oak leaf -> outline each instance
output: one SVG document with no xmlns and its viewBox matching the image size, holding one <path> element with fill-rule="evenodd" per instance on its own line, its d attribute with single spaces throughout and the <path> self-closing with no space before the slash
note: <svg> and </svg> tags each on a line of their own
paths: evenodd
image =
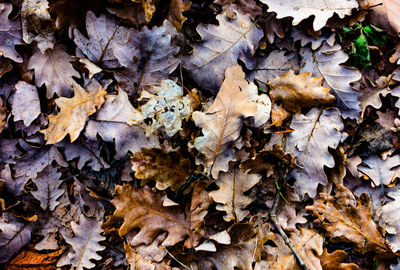
<svg viewBox="0 0 400 270">
<path fill-rule="evenodd" d="M 189 159 L 181 158 L 181 155 L 177 152 L 167 152 L 161 149 L 154 149 L 142 148 L 142 150 L 136 153 L 131 159 L 133 172 L 135 170 L 135 177 L 142 180 L 142 185 L 145 185 L 148 181 L 153 180 L 156 182 L 156 188 L 163 191 L 169 187 L 174 191 L 178 190 L 180 186 L 186 182 L 191 173 L 191 163 Z"/>
<path fill-rule="evenodd" d="M 15 121 L 23 120 L 25 126 L 28 127 L 39 115 L 41 113 L 39 96 L 36 87 L 23 81 L 20 81 L 15 85 L 16 91 L 13 97 L 12 115 L 13 113 Z M 29 110 L 26 109 L 29 108 Z"/>
<path fill-rule="evenodd" d="M 47 0 L 24 0 L 22 4 L 21 11 L 22 36 L 25 43 L 29 44 L 33 41 L 37 41 L 37 46 L 43 55 L 47 49 L 53 49 L 55 42 L 54 32 L 56 31 L 55 23 L 52 19 L 50 13 L 48 12 L 49 4 Z"/>
<path fill-rule="evenodd" d="M 31 239 L 31 233 L 33 229 L 32 224 L 26 224 L 21 222 L 14 216 L 8 213 L 3 213 L 0 219 L 0 263 L 4 263 L 21 248 L 25 245 L 29 243 Z"/>
<path fill-rule="evenodd" d="M 219 22 L 219 26 L 213 25 L 199 25 L 196 30 L 202 38 L 202 43 L 190 44 L 193 48 L 193 52 L 184 58 L 183 67 L 188 70 L 196 83 L 203 88 L 207 89 L 216 94 L 224 75 L 221 71 L 229 67 L 237 64 L 237 60 L 243 61 L 247 67 L 251 69 L 255 67 L 255 63 L 252 57 L 260 40 L 263 37 L 262 30 L 257 28 L 248 15 L 244 15 L 236 11 L 236 18 L 232 19 L 228 17 L 226 13 L 218 15 L 216 17 Z"/>
<path fill-rule="evenodd" d="M 306 115 L 296 114 L 291 123 L 290 128 L 295 131 L 290 133 L 287 139 L 287 145 L 286 150 L 294 155 L 297 161 L 302 166 L 292 170 L 289 176 L 296 179 L 294 185 L 298 193 L 302 198 L 306 193 L 313 199 L 316 195 L 316 191 L 319 184 L 327 186 L 328 182 L 324 170 L 324 166 L 331 168 L 335 166 L 334 159 L 328 151 L 329 147 L 336 149 L 342 138 L 341 132 L 343 128 L 343 124 L 338 109 L 319 109 L 315 107 L 309 111 Z"/>
<path fill-rule="evenodd" d="M 310 73 L 303 73 L 296 75 L 291 69 L 283 75 L 276 77 L 268 81 L 268 85 L 271 87 L 270 92 L 270 96 L 273 101 L 282 100 L 283 104 L 286 109 L 295 113 L 299 113 L 302 107 L 311 107 L 322 104 L 323 105 L 331 104 L 335 99 L 334 95 L 329 94 L 329 88 L 322 87 L 323 79 L 321 78 L 312 77 Z"/>
<path fill-rule="evenodd" d="M 72 236 L 62 233 L 65 240 L 71 247 L 68 253 L 64 254 L 57 263 L 57 268 L 66 265 L 70 265 L 74 266 L 78 270 L 82 270 L 85 268 L 89 269 L 94 267 L 96 263 L 94 263 L 89 260 L 100 260 L 101 256 L 96 253 L 105 249 L 106 248 L 97 242 L 104 241 L 106 238 L 100 234 L 104 231 L 101 228 L 101 222 L 93 218 L 87 218 L 85 215 L 81 214 L 79 218 L 79 223 L 72 221 L 71 225 L 74 235 Z"/>
<path fill-rule="evenodd" d="M 313 23 L 313 27 L 316 32 L 326 25 L 327 21 L 336 13 L 339 17 L 339 18 L 343 18 L 347 15 L 351 15 L 353 8 L 358 8 L 358 2 L 355 0 L 341 0 L 330 2 L 325 1 L 321 0 L 314 1 L 308 0 L 293 0 L 295 1 L 287 0 L 262 0 L 260 1 L 268 6 L 268 12 L 277 12 L 277 18 L 280 19 L 286 17 L 293 17 L 292 25 L 297 25 L 303 20 L 313 15 L 315 16 Z"/>
<path fill-rule="evenodd" d="M 400 166 L 400 155 L 389 156 L 384 160 L 378 156 L 373 155 L 363 161 L 363 163 L 358 166 L 358 170 L 362 173 L 370 178 L 373 182 L 375 186 L 384 185 L 390 185 L 399 175 L 395 168 Z"/>
<path fill-rule="evenodd" d="M 145 26 L 142 31 L 130 30 L 128 41 L 123 41 L 113 42 L 112 47 L 114 53 L 120 64 L 127 68 L 123 71 L 114 74 L 122 89 L 131 94 L 139 89 L 148 87 L 154 85 L 159 84 L 162 79 L 167 79 L 169 74 L 179 65 L 179 59 L 175 56 L 179 50 L 179 48 L 171 44 L 173 38 L 177 33 L 175 28 L 166 20 L 162 26 L 149 29 Z"/>
<path fill-rule="evenodd" d="M 372 7 L 369 16 L 370 21 L 371 19 L 372 24 L 385 30 L 392 35 L 397 36 L 400 31 L 400 22 L 399 18 L 400 14 L 400 3 L 395 0 L 368 0 L 368 5 Z"/>
<path fill-rule="evenodd" d="M 44 83 L 47 89 L 46 96 L 48 98 L 52 98 L 56 94 L 59 96 L 71 96 L 73 92 L 71 88 L 74 83 L 73 76 L 79 78 L 80 78 L 79 73 L 75 70 L 70 62 L 73 60 L 72 56 L 66 53 L 63 46 L 56 44 L 53 49 L 48 49 L 43 55 L 39 49 L 35 49 L 33 54 L 29 60 L 29 64 L 28 65 L 29 69 L 34 69 L 36 86 L 41 87 Z"/>
<path fill-rule="evenodd" d="M 61 203 L 56 200 L 64 193 L 64 190 L 59 188 L 63 182 L 59 181 L 61 173 L 57 172 L 56 168 L 52 167 L 53 166 L 48 166 L 41 172 L 38 175 L 33 181 L 37 187 L 37 190 L 31 192 L 33 196 L 39 201 L 41 206 L 43 210 L 48 211 L 46 210 L 52 211 L 56 208 L 59 203 Z"/>
<path fill-rule="evenodd" d="M 191 5 L 191 1 L 185 0 L 171 0 L 168 12 L 167 18 L 174 27 L 179 31 L 182 29 L 182 25 L 187 19 L 182 13 L 189 10 Z"/>
<path fill-rule="evenodd" d="M 308 269 L 318 270 L 322 270 L 321 264 L 319 257 L 323 252 L 323 237 L 312 229 L 300 228 L 300 232 L 294 232 L 290 234 L 290 241 L 303 260 Z M 293 253 L 285 243 L 279 234 L 275 234 L 273 241 L 276 245 L 275 247 L 265 246 L 265 250 L 268 255 L 267 260 L 261 261 L 255 269 L 257 270 L 266 269 L 270 270 L 287 269 L 299 270 L 301 269 Z"/>
<path fill-rule="evenodd" d="M 393 252 L 398 252 L 400 249 L 400 240 L 399 236 L 400 228 L 399 223 L 400 219 L 399 214 L 400 209 L 399 205 L 400 195 L 400 190 L 396 190 L 388 192 L 387 196 L 393 199 L 393 201 L 391 201 L 381 207 L 381 211 L 379 218 L 379 223 L 383 230 L 386 231 L 386 238 L 389 243 L 389 245 Z"/>
<path fill-rule="evenodd" d="M 159 148 L 160 146 L 159 139 L 158 135 L 146 136 L 146 132 L 145 129 L 139 126 L 129 126 L 128 124 L 103 121 L 99 121 L 89 120 L 85 130 L 85 135 L 88 139 L 93 141 L 97 141 L 97 133 L 101 136 L 104 141 L 109 142 L 115 142 L 115 146 L 116 150 L 115 157 L 117 159 L 125 158 L 128 152 L 135 154 L 143 148 L 141 147 L 152 148 Z"/>
<path fill-rule="evenodd" d="M 102 14 L 97 18 L 93 12 L 89 11 L 86 15 L 86 26 L 88 35 L 88 39 L 80 33 L 78 29 L 74 29 L 74 41 L 77 46 L 88 59 L 104 68 L 115 68 L 120 66 L 112 51 L 112 45 L 115 41 L 124 42 L 128 37 L 128 30 L 124 27 L 119 25 L 116 19 L 110 16 Z"/>
<path fill-rule="evenodd" d="M 212 191 L 208 194 L 212 199 L 220 205 L 215 206 L 217 210 L 227 212 L 223 219 L 228 222 L 233 220 L 236 222 L 242 221 L 250 211 L 244 209 L 254 200 L 254 196 L 244 194 L 260 181 L 261 176 L 257 174 L 251 174 L 247 171 L 244 172 L 239 169 L 235 169 L 226 173 L 221 173 L 216 181 L 216 183 L 219 188 L 218 190 Z"/>
<path fill-rule="evenodd" d="M 176 206 L 166 207 L 162 205 L 162 197 L 166 194 L 162 192 L 154 192 L 146 186 L 142 188 L 136 188 L 128 184 L 116 187 L 116 193 L 112 202 L 116 209 L 112 218 L 123 218 L 124 222 L 119 229 L 119 235 L 124 236 L 133 229 L 139 229 L 139 232 L 128 242 L 134 247 L 143 244 L 150 245 L 157 236 L 162 232 L 167 232 L 168 236 L 159 244 L 163 247 L 169 247 L 173 246 L 179 242 L 185 240 L 185 246 L 189 248 L 198 245 L 200 238 L 191 232 L 190 219 Z"/>
<path fill-rule="evenodd" d="M 160 127 L 164 127 L 166 134 L 171 137 L 177 133 L 178 131 L 182 129 L 182 120 L 188 120 L 192 112 L 195 102 L 191 95 L 183 96 L 183 92 L 182 87 L 179 86 L 174 82 L 170 80 L 162 80 L 160 87 L 154 86 L 149 91 L 143 90 L 139 100 L 148 100 L 145 104 L 140 107 L 143 119 L 151 119 L 151 125 L 147 125 L 146 129 L 147 136 L 149 136 Z M 132 121 L 127 122 L 131 125 L 140 123 L 136 119 Z"/>
<path fill-rule="evenodd" d="M 5 265 L 5 269 L 9 270 L 26 269 L 44 270 L 51 269 L 56 263 L 58 259 L 62 254 L 65 250 L 65 248 L 60 248 L 57 250 L 44 253 L 44 254 L 34 248 L 33 245 L 29 245 L 28 247 L 23 249 L 17 256 Z"/>
<path fill-rule="evenodd" d="M 207 172 L 211 174 L 214 178 L 218 178 L 219 171 L 228 171 L 229 161 L 234 160 L 233 149 L 230 144 L 239 138 L 240 132 L 243 122 L 243 118 L 255 116 L 257 112 L 257 104 L 251 100 L 250 94 L 255 85 L 244 80 L 244 74 L 239 65 L 226 68 L 225 79 L 220 90 L 213 103 L 205 112 L 193 112 L 192 117 L 196 125 L 202 128 L 203 136 L 196 138 L 194 145 L 199 152 L 204 155 L 204 160 L 201 161 L 206 167 Z"/>
<path fill-rule="evenodd" d="M 8 18 L 12 10 L 12 5 L 7 3 L 0 3 L 0 56 L 2 55 L 7 58 L 19 63 L 22 63 L 23 61 L 22 57 L 18 54 L 14 47 L 15 45 L 19 45 L 24 44 L 22 40 L 21 31 L 21 24 L 19 19 L 15 19 L 11 22 Z"/>
<path fill-rule="evenodd" d="M 320 262 L 321 260 L 321 265 L 323 270 L 356 270 L 360 268 L 355 264 L 353 263 L 346 263 L 342 262 L 347 258 L 347 253 L 343 250 L 336 250 L 330 253 L 328 252 L 326 248 L 324 248 L 323 254 L 319 256 Z"/>
<path fill-rule="evenodd" d="M 362 194 L 357 201 L 349 190 L 342 186 L 338 186 L 335 197 L 324 193 L 319 193 L 320 197 L 314 200 L 313 205 L 305 207 L 317 218 L 318 222 L 327 232 L 327 236 L 333 241 L 343 241 L 355 244 L 354 250 L 363 254 L 370 252 L 375 252 L 381 256 L 390 257 L 393 255 L 386 243 L 385 239 L 378 230 L 377 226 L 371 217 L 370 197 L 366 194 Z"/>
<path fill-rule="evenodd" d="M 350 83 L 357 81 L 361 78 L 361 73 L 356 69 L 340 65 L 348 60 L 348 56 L 342 50 L 339 44 L 331 46 L 326 43 L 324 43 L 317 51 L 313 52 L 307 48 L 302 48 L 301 52 L 302 60 L 302 65 L 301 72 L 311 72 L 312 76 L 317 77 L 322 77 L 324 80 L 324 86 L 331 88 L 331 93 L 336 96 L 337 105 L 341 112 L 343 117 L 346 118 L 359 119 L 360 103 L 357 98 L 362 94 L 351 87 Z"/>
<path fill-rule="evenodd" d="M 39 131 L 45 135 L 46 144 L 53 144 L 60 141 L 69 133 L 71 142 L 75 141 L 84 127 L 89 115 L 93 114 L 105 102 L 104 97 L 107 92 L 100 85 L 89 87 L 89 93 L 78 84 L 74 82 L 74 97 L 70 98 L 60 97 L 55 102 L 60 109 L 60 112 L 56 115 L 49 115 L 49 128 Z"/>
</svg>

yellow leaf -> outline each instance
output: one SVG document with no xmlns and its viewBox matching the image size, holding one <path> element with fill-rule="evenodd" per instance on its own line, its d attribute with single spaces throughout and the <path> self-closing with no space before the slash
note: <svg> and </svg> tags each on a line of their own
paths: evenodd
<svg viewBox="0 0 400 270">
<path fill-rule="evenodd" d="M 61 141 L 69 133 L 71 142 L 75 141 L 84 127 L 87 120 L 90 115 L 96 112 L 96 110 L 105 102 L 104 95 L 108 92 L 99 85 L 96 90 L 94 89 L 88 92 L 84 90 L 81 86 L 74 82 L 74 89 L 75 95 L 71 98 L 59 97 L 55 102 L 60 109 L 60 112 L 56 115 L 49 115 L 49 128 L 39 131 L 45 135 L 46 144 L 53 144 Z"/>
</svg>

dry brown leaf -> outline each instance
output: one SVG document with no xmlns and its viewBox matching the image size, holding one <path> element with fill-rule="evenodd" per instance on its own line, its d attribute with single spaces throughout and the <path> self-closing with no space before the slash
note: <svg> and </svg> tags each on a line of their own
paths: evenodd
<svg viewBox="0 0 400 270">
<path fill-rule="evenodd" d="M 320 198 L 314 200 L 314 204 L 306 207 L 317 219 L 317 221 L 327 232 L 327 236 L 333 241 L 343 241 L 355 244 L 355 250 L 363 254 L 370 252 L 375 252 L 381 256 L 388 257 L 394 256 L 387 245 L 385 239 L 378 230 L 377 226 L 371 217 L 370 197 L 366 194 L 362 194 L 357 202 L 350 190 L 342 186 L 338 186 L 335 197 L 324 193 L 320 193 Z"/>
<path fill-rule="evenodd" d="M 258 16 L 262 16 L 262 8 L 258 5 L 256 1 L 252 0 L 217 0 L 213 2 L 222 6 L 223 10 L 230 10 L 235 9 L 240 11 L 244 14 L 249 14 L 254 19 Z"/>
<path fill-rule="evenodd" d="M 5 124 L 5 121 L 7 116 L 7 112 L 4 104 L 3 99 L 0 98 L 0 134 L 4 128 Z"/>
<path fill-rule="evenodd" d="M 192 198 L 190 208 L 190 214 L 191 230 L 199 235 L 204 236 L 205 234 L 205 230 L 202 225 L 205 223 L 205 219 L 204 219 L 208 212 L 207 210 L 212 202 L 212 198 L 209 196 L 209 192 L 205 190 L 209 184 L 209 183 L 205 181 L 200 181 L 195 184 L 193 188 Z"/>
<path fill-rule="evenodd" d="M 190 176 L 191 172 L 190 169 L 192 165 L 189 159 L 182 158 L 179 152 L 167 152 L 161 149 L 152 149 L 142 148 L 142 150 L 138 152 L 131 158 L 132 168 L 135 172 L 135 177 L 142 180 L 142 185 L 145 185 L 149 180 L 155 180 L 157 189 L 164 190 L 170 187 L 174 191 L 178 190 L 180 186 L 187 182 L 186 178 Z"/>
<path fill-rule="evenodd" d="M 335 99 L 334 95 L 329 94 L 329 88 L 322 87 L 323 78 L 319 77 L 312 77 L 310 73 L 303 73 L 296 75 L 291 69 L 283 75 L 276 77 L 268 82 L 271 87 L 270 94 L 271 100 L 282 100 L 285 108 L 290 111 L 295 113 L 300 112 L 302 107 L 312 107 L 318 105 L 325 105 L 333 103 Z"/>
<path fill-rule="evenodd" d="M 171 0 L 169 4 L 169 8 L 167 18 L 174 27 L 179 31 L 181 30 L 182 26 L 182 25 L 187 19 L 186 17 L 182 15 L 182 13 L 190 9 L 191 3 L 190 1 L 186 0 Z"/>
<path fill-rule="evenodd" d="M 369 7 L 371 6 L 369 17 L 372 23 L 377 26 L 383 29 L 392 34 L 397 36 L 400 31 L 400 2 L 397 0 L 368 0 Z"/>
<path fill-rule="evenodd" d="M 42 270 L 47 270 L 56 269 L 55 265 L 58 259 L 67 247 L 63 247 L 57 250 L 44 253 L 39 252 L 31 245 L 27 246 L 29 247 L 23 249 L 18 255 L 4 266 L 6 270 L 19 270 L 23 269 Z"/>
<path fill-rule="evenodd" d="M 244 209 L 254 200 L 254 196 L 250 195 L 243 195 L 261 180 L 261 176 L 257 174 L 251 174 L 247 171 L 244 172 L 238 169 L 234 169 L 226 173 L 221 173 L 216 183 L 218 185 L 219 189 L 215 191 L 211 191 L 209 194 L 216 203 L 222 204 L 216 206 L 216 210 L 227 212 L 223 219 L 228 222 L 233 220 L 236 222 L 242 221 L 250 211 Z"/>
<path fill-rule="evenodd" d="M 121 186 L 117 186 L 116 193 L 112 202 L 116 209 L 112 218 L 123 218 L 124 222 L 119 229 L 119 235 L 124 236 L 134 229 L 139 229 L 139 231 L 132 239 L 129 243 L 134 247 L 143 244 L 150 245 L 157 236 L 162 232 L 167 232 L 168 236 L 159 244 L 163 247 L 169 247 L 173 246 L 179 242 L 185 240 L 185 246 L 189 248 L 198 245 L 200 239 L 198 235 L 192 233 L 191 228 L 190 219 L 183 213 L 179 207 L 174 206 L 164 207 L 162 197 L 166 194 L 162 192 L 153 192 L 149 187 L 136 188 L 128 184 Z"/>
<path fill-rule="evenodd" d="M 320 262 L 321 260 L 321 265 L 323 270 L 356 270 L 360 268 L 355 264 L 353 263 L 344 263 L 343 261 L 347 258 L 347 254 L 345 251 L 341 250 L 336 250 L 329 254 L 326 248 L 324 248 L 323 254 L 319 256 Z"/>
<path fill-rule="evenodd" d="M 308 269 L 317 270 L 322 270 L 321 264 L 319 257 L 323 252 L 323 237 L 312 229 L 301 228 L 299 232 L 294 232 L 290 234 L 290 240 L 296 250 L 304 261 Z M 275 234 L 273 241 L 277 247 L 265 246 L 265 251 L 268 255 L 266 260 L 260 262 L 258 266 L 254 270 L 298 270 L 302 269 L 298 263 L 293 253 L 285 243 L 279 234 Z"/>
<path fill-rule="evenodd" d="M 218 94 L 215 99 L 213 104 L 204 112 L 193 112 L 192 117 L 196 125 L 202 128 L 203 136 L 196 138 L 194 145 L 204 156 L 202 162 L 207 170 L 214 178 L 218 178 L 219 171 L 228 171 L 229 167 L 229 162 L 235 159 L 233 155 L 234 150 L 230 144 L 234 141 L 239 138 L 240 132 L 243 122 L 243 118 L 254 116 L 257 110 L 257 106 L 251 99 L 249 93 L 249 89 L 256 86 L 252 83 L 249 84 L 244 78 L 244 73 L 239 65 L 227 68 L 225 74 L 225 79 Z"/>
<path fill-rule="evenodd" d="M 272 106 L 271 113 L 271 119 L 272 121 L 271 126 L 281 127 L 283 123 L 283 121 L 289 117 L 290 115 L 290 113 L 284 109 L 283 105 L 282 104 L 280 105 L 275 104 Z"/>
<path fill-rule="evenodd" d="M 11 60 L 4 57 L 3 56 L 0 56 L 0 78 L 5 74 L 12 70 L 13 69 L 13 65 L 11 64 Z M 1 51 L 0 50 L 0 55 L 1 55 Z"/>
<path fill-rule="evenodd" d="M 60 108 L 60 112 L 56 115 L 49 115 L 49 128 L 39 131 L 45 135 L 46 144 L 53 144 L 60 141 L 68 134 L 70 134 L 70 141 L 72 142 L 76 140 L 83 129 L 89 115 L 93 114 L 105 101 L 104 97 L 107 92 L 99 85 L 90 87 L 89 93 L 76 83 L 74 83 L 74 97 L 68 98 L 63 97 L 56 99 L 55 103 Z"/>
</svg>

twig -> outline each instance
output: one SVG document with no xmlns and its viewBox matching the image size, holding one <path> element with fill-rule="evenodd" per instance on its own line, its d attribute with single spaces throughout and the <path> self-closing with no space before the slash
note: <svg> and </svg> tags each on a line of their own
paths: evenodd
<svg viewBox="0 0 400 270">
<path fill-rule="evenodd" d="M 192 270 L 193 270 L 192 268 L 187 266 L 181 262 L 173 255 L 166 249 L 165 249 L 168 255 L 169 255 L 177 262 L 182 266 L 187 269 Z"/>
<path fill-rule="evenodd" d="M 276 192 L 275 199 L 270 214 L 270 218 L 275 227 L 277 228 L 279 233 L 283 239 L 286 245 L 289 247 L 296 258 L 300 266 L 303 270 L 308 270 L 308 269 L 303 260 L 295 248 L 290 241 L 288 237 L 280 225 L 277 221 L 277 215 L 276 213 L 280 198 L 280 196 L 279 192 Z"/>
</svg>

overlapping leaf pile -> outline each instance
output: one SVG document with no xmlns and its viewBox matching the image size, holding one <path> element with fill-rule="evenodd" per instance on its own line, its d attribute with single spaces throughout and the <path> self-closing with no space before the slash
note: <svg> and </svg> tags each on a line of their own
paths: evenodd
<svg viewBox="0 0 400 270">
<path fill-rule="evenodd" d="M 268 269 L 400 269 L 400 190 L 397 181 L 400 176 L 400 51 L 398 2 L 385 0 L 382 6 L 362 0 L 315 1 L 299 0 L 221 0 L 212 1 L 98 0 L 12 0 L 0 2 L 0 267 L 8 269 L 128 269 L 179 269 L 257 270 Z"/>
</svg>

